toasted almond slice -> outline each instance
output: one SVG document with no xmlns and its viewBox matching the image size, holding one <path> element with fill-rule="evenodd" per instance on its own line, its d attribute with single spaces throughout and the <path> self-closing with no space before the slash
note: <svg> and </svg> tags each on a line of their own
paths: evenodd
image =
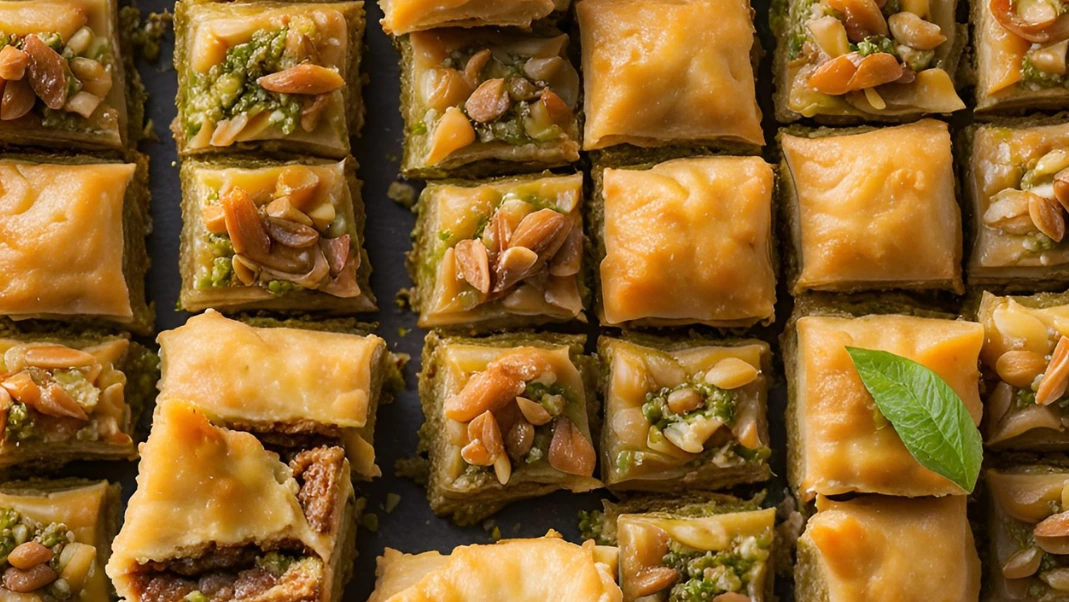
<svg viewBox="0 0 1069 602">
<path fill-rule="evenodd" d="M 447 418 L 467 423 L 484 412 L 493 412 L 502 408 L 515 399 L 524 391 L 527 382 L 552 373 L 552 366 L 540 352 L 532 348 L 519 348 L 507 352 L 488 364 L 487 369 L 472 376 L 459 393 L 447 399 L 444 405 L 444 413 Z"/>
<path fill-rule="evenodd" d="M 467 431 L 469 441 L 480 440 L 493 459 L 505 453 L 504 443 L 501 431 L 496 419 L 491 411 L 486 411 L 479 415 L 468 424 Z"/>
<path fill-rule="evenodd" d="M 494 281 L 492 292 L 499 293 L 506 291 L 531 274 L 539 259 L 538 255 L 533 251 L 524 247 L 511 247 L 499 255 L 495 268 Z"/>
<path fill-rule="evenodd" d="M 511 458 L 506 454 L 500 454 L 495 459 L 493 464 L 496 478 L 501 485 L 507 485 L 511 477 L 512 473 Z"/>
<path fill-rule="evenodd" d="M 65 59 L 35 35 L 29 35 L 24 38 L 23 47 L 29 58 L 27 66 L 27 79 L 36 95 L 50 108 L 54 110 L 61 110 L 67 102 L 68 86 L 68 67 Z"/>
<path fill-rule="evenodd" d="M 66 545 L 61 552 L 59 565 L 64 567 L 59 576 L 69 583 L 72 592 L 79 592 L 83 589 L 96 560 L 97 550 L 95 546 L 73 542 Z"/>
<path fill-rule="evenodd" d="M 265 213 L 271 217 L 292 221 L 307 226 L 312 226 L 314 221 L 306 214 L 294 207 L 291 202 L 289 197 L 284 196 L 275 199 L 268 204 L 265 209 Z"/>
<path fill-rule="evenodd" d="M 899 80 L 903 74 L 903 68 L 894 55 L 887 53 L 874 53 L 863 58 L 857 65 L 857 70 L 853 75 L 849 83 L 849 89 L 854 91 L 863 90 Z"/>
<path fill-rule="evenodd" d="M 46 369 L 60 369 L 84 367 L 91 366 L 97 362 L 96 358 L 87 352 L 62 345 L 42 344 L 38 345 L 26 345 L 23 357 L 24 364 Z"/>
<path fill-rule="evenodd" d="M 76 57 L 70 61 L 70 67 L 75 76 L 82 82 L 83 90 L 104 99 L 110 92 L 113 85 L 113 81 L 110 71 L 99 62 L 88 58 Z"/>
<path fill-rule="evenodd" d="M 913 13 L 904 11 L 891 15 L 887 20 L 887 24 L 891 33 L 896 41 L 918 50 L 929 50 L 934 49 L 948 40 L 938 24 L 928 21 Z"/>
<path fill-rule="evenodd" d="M 246 286 L 253 286 L 257 281 L 262 269 L 260 265 L 241 254 L 235 254 L 232 260 L 232 268 L 239 281 Z"/>
<path fill-rule="evenodd" d="M 314 97 L 312 101 L 305 104 L 301 112 L 301 128 L 306 132 L 313 132 L 318 128 L 323 115 L 330 104 L 331 94 L 321 94 Z"/>
<path fill-rule="evenodd" d="M 679 580 L 679 574 L 677 570 L 663 566 L 648 566 L 640 568 L 630 581 L 630 585 L 637 597 L 644 597 L 652 595 L 672 587 Z"/>
<path fill-rule="evenodd" d="M 694 389 L 689 387 L 672 391 L 668 396 L 667 405 L 674 413 L 682 415 L 697 409 L 703 405 L 704 400 L 701 394 Z"/>
<path fill-rule="evenodd" d="M 877 3 L 873 0 L 828 0 L 827 5 L 845 16 L 845 25 L 850 41 L 855 43 L 862 42 L 865 38 L 876 35 L 887 36 L 889 33 L 886 21 Z"/>
<path fill-rule="evenodd" d="M 256 261 L 270 254 L 271 243 L 267 230 L 252 198 L 244 189 L 235 186 L 231 188 L 222 195 L 220 200 L 224 211 L 226 228 L 236 253 L 246 255 Z"/>
<path fill-rule="evenodd" d="M 1034 530 L 1034 534 L 1038 537 L 1065 537 L 1069 536 L 1069 511 L 1052 515 L 1037 524 Z"/>
<path fill-rule="evenodd" d="M 473 54 L 464 67 L 464 78 L 468 83 L 471 88 L 475 88 L 480 82 L 482 71 L 490 61 L 492 57 L 492 51 L 488 49 L 483 49 Z"/>
<path fill-rule="evenodd" d="M 1050 570 L 1042 572 L 1039 576 L 1041 580 L 1047 584 L 1050 588 L 1056 592 L 1069 592 L 1069 568 L 1055 568 Z"/>
<path fill-rule="evenodd" d="M 512 226 L 506 214 L 501 211 L 495 211 L 490 220 L 487 226 L 488 237 L 490 241 L 490 252 L 497 253 L 507 248 L 512 235 Z"/>
<path fill-rule="evenodd" d="M 1017 388 L 1031 387 L 1036 377 L 1043 373 L 1047 366 L 1047 362 L 1043 356 L 1037 353 L 1022 349 L 1008 351 L 996 360 L 996 372 L 1001 380 Z"/>
<path fill-rule="evenodd" d="M 0 120 L 5 121 L 17 120 L 31 111 L 37 100 L 34 91 L 26 79 L 9 81 L 3 85 L 3 96 L 0 102 Z"/>
<path fill-rule="evenodd" d="M 249 125 L 249 116 L 245 112 L 231 119 L 221 121 L 216 124 L 211 136 L 210 145 L 217 147 L 228 147 L 234 144 L 242 132 Z"/>
<path fill-rule="evenodd" d="M 72 418 L 84 421 L 88 420 L 88 416 L 82 407 L 57 383 L 52 383 L 42 389 L 39 397 L 33 403 L 23 402 L 46 415 L 63 418 Z"/>
<path fill-rule="evenodd" d="M 1001 572 L 1006 579 L 1021 579 L 1029 577 L 1036 574 L 1041 564 L 1043 554 L 1037 547 L 1028 547 L 1019 550 L 1011 555 L 1001 567 Z"/>
<path fill-rule="evenodd" d="M 201 209 L 201 215 L 202 223 L 209 232 L 213 234 L 227 234 L 224 208 L 219 204 L 205 205 Z"/>
<path fill-rule="evenodd" d="M 311 209 L 320 185 L 320 177 L 311 169 L 304 166 L 291 165 L 284 168 L 277 179 L 274 198 L 287 198 L 292 206 L 299 211 L 305 211 Z"/>
<path fill-rule="evenodd" d="M 503 116 L 511 108 L 511 99 L 505 86 L 505 82 L 501 77 L 484 81 L 469 97 L 465 103 L 465 109 L 469 117 L 479 123 L 489 123 Z"/>
<path fill-rule="evenodd" d="M 543 209 L 527 215 L 520 221 L 512 235 L 509 247 L 523 247 L 531 250 L 539 255 L 552 256 L 563 244 L 573 226 L 566 216 L 551 209 Z"/>
<path fill-rule="evenodd" d="M 735 389 L 748 385 L 757 378 L 759 371 L 750 363 L 738 358 L 729 357 L 721 360 L 705 374 L 705 382 L 719 388 L 728 390 Z"/>
<path fill-rule="evenodd" d="M 16 546 L 9 554 L 6 561 L 11 565 L 22 570 L 27 570 L 32 568 L 37 565 L 50 561 L 54 556 L 52 550 L 38 542 L 31 540 Z"/>
<path fill-rule="evenodd" d="M 476 133 L 467 116 L 456 107 L 449 107 L 440 118 L 431 135 L 430 146 L 426 159 L 427 165 L 437 165 L 446 159 L 455 152 L 476 142 Z"/>
<path fill-rule="evenodd" d="M 516 397 L 518 407 L 526 420 L 530 423 L 536 426 L 540 426 L 546 424 L 552 420 L 552 416 L 541 404 L 524 397 Z"/>
<path fill-rule="evenodd" d="M 317 230 L 309 226 L 290 220 L 268 217 L 265 221 L 266 229 L 270 238 L 278 243 L 291 248 L 300 249 L 311 247 L 319 242 L 320 236 Z"/>
<path fill-rule="evenodd" d="M 4 388 L 15 401 L 29 405 L 35 404 L 42 394 L 41 388 L 35 383 L 30 375 L 26 372 L 20 372 L 6 378 L 0 385 Z"/>
<path fill-rule="evenodd" d="M 596 460 L 596 453 L 591 443 L 581 431 L 567 417 L 561 416 L 556 419 L 548 456 L 549 463 L 555 469 L 563 473 L 586 477 L 592 476 L 595 468 Z"/>
<path fill-rule="evenodd" d="M 333 69 L 308 63 L 304 63 L 279 72 L 261 77 L 257 80 L 257 84 L 266 91 L 283 94 L 316 95 L 326 94 L 341 89 L 346 83 L 339 73 Z"/>
<path fill-rule="evenodd" d="M 843 95 L 851 91 L 851 82 L 857 70 L 857 65 L 862 58 L 855 53 L 844 54 L 820 65 L 808 75 L 806 81 L 808 86 L 818 92 L 834 96 Z"/>
<path fill-rule="evenodd" d="M 0 52 L 0 78 L 7 81 L 21 80 L 25 75 L 26 70 L 29 63 L 29 57 L 27 53 L 11 45 L 6 45 Z"/>
<path fill-rule="evenodd" d="M 583 233 L 580 227 L 573 226 L 561 247 L 553 256 L 549 268 L 550 275 L 561 277 L 574 276 L 580 272 L 583 252 Z"/>
<path fill-rule="evenodd" d="M 493 465 L 495 458 L 489 452 L 481 440 L 475 440 L 470 442 L 461 449 L 461 456 L 465 462 L 474 466 L 489 466 Z"/>
<path fill-rule="evenodd" d="M 480 240 L 465 239 L 455 245 L 455 259 L 458 271 L 469 284 L 484 295 L 489 293 L 491 284 L 491 278 L 488 253 L 484 244 Z"/>
<path fill-rule="evenodd" d="M 75 113 L 88 120 L 96 111 L 102 102 L 101 98 L 84 90 L 78 92 L 69 99 L 64 106 L 64 111 Z"/>
<path fill-rule="evenodd" d="M 983 216 L 983 223 L 990 227 L 1000 229 L 1010 234 L 1022 235 L 1030 233 L 1036 230 L 1029 214 L 1029 206 L 1030 200 L 1035 194 L 1015 189 L 1004 189 L 993 196 L 989 205 Z"/>
<path fill-rule="evenodd" d="M 1029 199 L 1029 215 L 1038 230 L 1056 242 L 1060 242 L 1064 238 L 1066 228 L 1062 206 L 1057 202 L 1032 194 Z"/>
<path fill-rule="evenodd" d="M 1042 377 L 1036 392 L 1036 403 L 1040 405 L 1049 405 L 1063 396 L 1069 383 L 1069 337 L 1062 336 L 1056 345 L 1047 368 Z"/>
<path fill-rule="evenodd" d="M 822 51 L 832 59 L 850 53 L 849 42 L 846 30 L 841 20 L 831 15 L 827 15 L 819 18 L 807 20 L 806 26 L 815 41 Z"/>
</svg>

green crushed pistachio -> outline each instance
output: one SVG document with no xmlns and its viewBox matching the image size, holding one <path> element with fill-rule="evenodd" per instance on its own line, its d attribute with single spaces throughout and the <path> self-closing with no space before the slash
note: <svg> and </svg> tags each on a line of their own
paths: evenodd
<svg viewBox="0 0 1069 602">
<path fill-rule="evenodd" d="M 1026 56 L 1022 62 L 1021 71 L 1021 82 L 1024 87 L 1034 90 L 1045 89 L 1064 86 L 1067 80 L 1065 76 L 1044 71 L 1036 67 L 1031 58 Z"/>
<path fill-rule="evenodd" d="M 499 541 L 502 537 L 502 533 L 499 526 L 495 525 L 491 532 L 491 537 L 493 541 Z"/>
<path fill-rule="evenodd" d="M 895 54 L 896 46 L 892 40 L 884 36 L 878 35 L 867 37 L 855 46 L 851 45 L 852 49 L 862 56 L 866 56 L 877 53 L 882 53 Z"/>
<path fill-rule="evenodd" d="M 264 569 L 276 577 L 283 575 L 298 559 L 288 555 L 277 552 L 270 552 L 256 559 L 256 566 Z"/>
<path fill-rule="evenodd" d="M 38 435 L 35 427 L 35 421 L 28 407 L 23 403 L 14 401 L 8 411 L 6 428 L 4 434 L 4 442 L 14 442 L 27 441 Z"/>
<path fill-rule="evenodd" d="M 268 281 L 266 288 L 272 294 L 276 296 L 283 296 L 292 292 L 303 289 L 301 286 L 293 282 L 277 280 Z"/>
<path fill-rule="evenodd" d="M 666 387 L 654 392 L 647 393 L 645 402 L 642 407 L 643 414 L 651 425 L 662 430 L 673 422 L 685 422 L 697 416 L 703 416 L 716 419 L 729 426 L 734 423 L 737 410 L 737 396 L 735 392 L 725 390 L 703 382 L 683 383 L 670 389 Z M 684 389 L 693 389 L 703 397 L 702 405 L 692 411 L 681 414 L 674 413 L 668 404 L 668 398 L 672 393 Z"/>
<path fill-rule="evenodd" d="M 184 602 L 209 602 L 209 598 L 205 594 L 198 590 L 195 590 L 183 597 Z"/>
<path fill-rule="evenodd" d="M 706 551 L 696 550 L 673 540 L 669 542 L 669 551 L 662 559 L 664 566 L 678 571 L 681 579 L 670 589 L 668 602 L 698 602 L 712 599 L 721 593 L 748 592 L 748 587 L 765 569 L 765 564 L 770 555 L 771 533 L 767 531 L 758 536 L 742 536 L 735 539 L 726 551 Z"/>
</svg>

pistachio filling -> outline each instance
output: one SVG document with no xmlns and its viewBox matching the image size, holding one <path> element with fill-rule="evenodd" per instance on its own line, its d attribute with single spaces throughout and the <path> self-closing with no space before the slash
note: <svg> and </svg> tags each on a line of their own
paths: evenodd
<svg viewBox="0 0 1069 602">
<path fill-rule="evenodd" d="M 988 227 L 996 229 L 1007 235 L 1021 237 L 1022 248 L 1029 254 L 1038 254 L 1058 248 L 1064 240 L 1066 230 L 1065 211 L 1069 204 L 1069 152 L 1062 149 L 1054 149 L 1039 158 L 1024 165 L 1024 172 L 1017 187 L 1004 189 L 995 194 L 983 216 L 983 222 Z"/>
<path fill-rule="evenodd" d="M 113 364 L 126 354 L 129 344 L 126 340 L 117 340 L 84 349 L 75 349 L 61 345 L 35 343 L 10 345 L 6 350 L 0 363 L 0 410 L 5 418 L 0 423 L 0 433 L 5 444 L 14 445 L 32 442 L 101 441 L 117 445 L 129 445 L 133 441 L 125 430 L 132 412 L 125 400 L 127 377 Z"/>
<path fill-rule="evenodd" d="M 1066 56 L 1069 45 L 1069 7 L 1060 0 L 988 0 L 991 14 L 999 25 L 1010 34 L 1031 43 L 1023 58 L 1020 70 L 1020 82 L 1025 89 L 1037 90 L 1064 86 L 1066 82 L 1067 67 Z"/>
<path fill-rule="evenodd" d="M 748 597 L 759 593 L 752 586 L 766 570 L 766 563 L 770 555 L 772 534 L 767 531 L 762 534 L 736 537 L 728 549 L 720 551 L 708 551 L 696 550 L 674 540 L 670 540 L 668 546 L 669 550 L 663 557 L 664 566 L 678 572 L 678 581 L 671 587 L 668 597 L 668 602 L 700 602 L 724 593 L 741 593 Z"/>
<path fill-rule="evenodd" d="M 1 508 L 0 516 L 0 567 L 3 571 L 0 580 L 5 590 L 19 594 L 34 594 L 46 602 L 78 598 L 94 569 L 97 551 L 94 546 L 77 542 L 74 533 L 61 523 L 42 523 L 22 514 L 11 508 Z"/>
</svg>

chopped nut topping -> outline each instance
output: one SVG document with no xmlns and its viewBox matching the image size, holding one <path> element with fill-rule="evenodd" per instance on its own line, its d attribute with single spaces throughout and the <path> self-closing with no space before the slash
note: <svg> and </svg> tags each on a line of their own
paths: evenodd
<svg viewBox="0 0 1069 602">
<path fill-rule="evenodd" d="M 995 368 L 1001 380 L 1015 387 L 1020 388 L 1030 387 L 1038 376 L 1046 369 L 1047 363 L 1044 357 L 1037 353 L 1023 349 L 1007 351 L 997 360 Z"/>
<path fill-rule="evenodd" d="M 885 36 L 889 34 L 887 23 L 877 3 L 873 0 L 828 0 L 829 7 L 845 15 L 845 25 L 850 41 L 856 43 L 863 41 L 867 37 L 878 35 Z"/>
<path fill-rule="evenodd" d="M 455 247 L 455 259 L 458 271 L 469 284 L 484 295 L 489 293 L 491 284 L 491 275 L 489 265 L 489 259 L 486 248 L 481 241 L 468 239 L 459 242 Z"/>
<path fill-rule="evenodd" d="M 1049 199 L 1034 194 L 1029 197 L 1029 215 L 1038 230 L 1056 242 L 1060 242 L 1064 238 L 1066 227 L 1061 205 Z"/>
<path fill-rule="evenodd" d="M 555 469 L 561 472 L 578 476 L 589 477 L 593 475 L 596 462 L 596 453 L 591 443 L 581 431 L 567 417 L 561 416 L 556 419 L 553 436 L 550 446 L 548 457 L 550 465 Z"/>
<path fill-rule="evenodd" d="M 1069 337 L 1062 336 L 1058 342 L 1052 354 L 1051 359 L 1036 391 L 1036 403 L 1040 405 L 1049 405 L 1063 396 L 1069 383 Z"/>
<path fill-rule="evenodd" d="M 54 110 L 62 109 L 67 102 L 68 86 L 68 70 L 67 61 L 59 54 L 46 44 L 35 34 L 24 37 L 23 48 L 29 59 L 27 66 L 27 78 L 34 92 L 44 102 L 46 106 Z"/>
<path fill-rule="evenodd" d="M 471 94 L 465 103 L 465 108 L 470 118 L 479 123 L 488 123 L 497 119 L 504 115 L 511 106 L 511 100 L 505 86 L 505 82 L 502 78 L 486 80 Z"/>
<path fill-rule="evenodd" d="M 276 93 L 285 94 L 314 95 L 328 94 L 344 87 L 345 81 L 336 70 L 318 65 L 308 63 L 304 63 L 282 71 L 264 76 L 257 80 L 257 84 L 265 90 Z"/>
</svg>

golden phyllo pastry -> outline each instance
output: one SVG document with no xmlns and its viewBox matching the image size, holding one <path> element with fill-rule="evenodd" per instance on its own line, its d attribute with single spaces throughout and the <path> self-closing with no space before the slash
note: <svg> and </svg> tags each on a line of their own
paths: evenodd
<svg viewBox="0 0 1069 602">
<path fill-rule="evenodd" d="M 528 27 L 535 21 L 546 17 L 569 6 L 571 0 L 378 0 L 385 16 L 381 22 L 385 31 L 394 36 L 422 30 L 446 27 L 506 26 Z"/>
</svg>

